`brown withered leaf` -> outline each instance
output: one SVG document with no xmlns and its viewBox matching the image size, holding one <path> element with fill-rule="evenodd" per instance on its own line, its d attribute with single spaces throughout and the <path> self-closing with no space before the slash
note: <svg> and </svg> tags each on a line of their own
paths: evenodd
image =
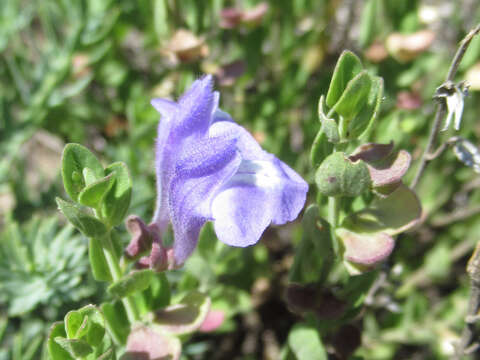
<svg viewBox="0 0 480 360">
<path fill-rule="evenodd" d="M 386 40 L 386 48 L 393 57 L 400 62 L 407 62 L 414 59 L 429 48 L 432 44 L 435 38 L 435 33 L 430 30 L 422 30 L 411 34 L 391 33 Z"/>
<path fill-rule="evenodd" d="M 190 31 L 185 29 L 179 29 L 174 34 L 164 50 L 167 55 L 171 56 L 173 60 L 184 62 L 191 62 L 208 56 L 209 52 L 208 46 L 205 43 L 205 39 L 202 37 L 198 37 Z"/>
<path fill-rule="evenodd" d="M 374 63 L 379 63 L 386 59 L 388 56 L 388 52 L 384 44 L 380 42 L 375 42 L 368 48 L 367 48 L 364 54 L 366 59 Z"/>
<path fill-rule="evenodd" d="M 258 25 L 262 20 L 269 8 L 268 2 L 262 2 L 252 8 L 244 10 L 242 9 L 232 7 L 223 9 L 220 14 L 221 19 L 220 22 L 220 27 L 227 29 L 231 29 L 243 24 L 247 25 L 252 26 Z"/>
<path fill-rule="evenodd" d="M 416 92 L 402 91 L 397 94 L 397 96 L 396 107 L 400 109 L 409 110 L 414 110 L 420 108 L 422 105 L 422 99 L 419 93 Z"/>
</svg>

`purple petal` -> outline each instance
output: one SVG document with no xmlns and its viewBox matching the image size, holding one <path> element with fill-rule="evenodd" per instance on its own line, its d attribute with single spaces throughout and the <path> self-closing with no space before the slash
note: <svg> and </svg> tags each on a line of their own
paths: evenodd
<svg viewBox="0 0 480 360">
<path fill-rule="evenodd" d="M 297 174 L 294 170 L 271 154 L 263 150 L 250 133 L 242 127 L 233 122 L 225 121 L 216 122 L 210 127 L 209 134 L 212 136 L 219 136 L 234 137 L 238 139 L 237 144 L 237 148 L 240 152 L 243 160 L 259 161 L 259 160 L 268 162 L 273 164 L 271 175 L 264 171 L 261 173 L 267 176 L 276 176 L 281 178 L 290 179 L 294 188 L 298 188 L 298 184 L 302 184 L 301 191 L 308 191 L 308 186 L 305 182 L 302 177 Z M 276 224 L 285 223 L 279 220 Z M 289 186 L 289 181 L 284 185 Z M 296 215 L 291 219 L 287 221 L 293 220 L 296 216 Z"/>
<path fill-rule="evenodd" d="M 228 121 L 229 122 L 234 122 L 234 121 L 230 115 L 219 108 L 219 103 L 220 95 L 218 91 L 214 91 L 214 103 L 212 113 L 211 125 L 216 122 Z"/>
<path fill-rule="evenodd" d="M 226 121 L 220 121 L 213 123 L 209 130 L 210 136 L 222 136 L 236 138 L 238 139 L 237 143 L 237 147 L 241 154 L 243 159 L 248 160 L 270 160 L 272 155 L 264 151 L 248 131 L 234 122 Z"/>
<path fill-rule="evenodd" d="M 212 199 L 217 191 L 236 171 L 240 164 L 241 159 L 235 147 L 236 139 L 221 137 L 196 141 L 191 147 L 184 149 L 182 157 L 177 163 L 175 175 L 171 182 L 169 200 L 170 217 L 172 222 L 175 237 L 174 246 L 175 259 L 178 264 L 182 264 L 195 248 L 200 230 L 204 223 L 212 218 L 210 207 Z"/>
<path fill-rule="evenodd" d="M 282 196 L 281 201 L 282 209 L 277 209 L 275 218 L 273 220 L 273 224 L 280 225 L 293 220 L 297 218 L 305 203 L 308 190 L 308 184 L 303 179 L 303 178 L 287 165 L 272 155 L 274 159 L 273 161 L 283 179 L 288 180 L 283 182 Z"/>
<path fill-rule="evenodd" d="M 267 193 L 253 185 L 239 183 L 223 191 L 216 196 L 212 204 L 212 208 L 215 232 L 220 240 L 228 245 L 235 246 L 244 247 L 255 244 L 260 238 L 265 229 L 270 223 L 273 216 L 272 211 L 272 206 L 268 205 L 269 198 Z"/>
<path fill-rule="evenodd" d="M 212 116 L 213 109 L 218 108 L 219 94 L 212 91 L 213 81 L 211 76 L 206 76 L 194 82 L 194 83 L 181 98 L 178 103 L 165 99 L 153 99 L 151 103 L 162 115 L 158 130 L 158 135 L 156 143 L 156 156 L 157 202 L 153 221 L 161 231 L 165 230 L 169 222 L 168 205 L 168 189 L 175 170 L 176 161 L 183 148 L 194 140 L 188 137 L 193 134 L 203 135 L 207 132 Z"/>
<path fill-rule="evenodd" d="M 270 223 L 281 224 L 294 220 L 303 207 L 308 189 L 308 185 L 291 169 L 272 155 L 270 161 L 261 160 L 257 161 L 243 160 L 237 172 L 221 190 L 212 203 L 212 211 L 215 231 L 219 239 L 228 245 L 244 247 L 257 243 L 263 232 Z"/>
<path fill-rule="evenodd" d="M 203 135 L 208 131 L 215 103 L 215 97 L 213 91 L 213 81 L 212 76 L 208 75 L 194 82 L 192 86 L 184 94 L 179 100 L 178 104 L 179 108 L 178 117 L 175 122 L 175 126 L 174 135 L 180 138 L 189 136 L 193 134 Z"/>
<path fill-rule="evenodd" d="M 213 111 L 212 124 L 218 122 L 230 122 L 234 123 L 234 121 L 231 116 L 227 113 L 220 109 L 216 109 Z"/>
<path fill-rule="evenodd" d="M 162 231 L 166 229 L 169 221 L 168 212 L 168 195 L 167 188 L 174 171 L 173 166 L 173 162 L 174 160 L 171 155 L 175 147 L 169 140 L 172 126 L 172 122 L 165 119 L 160 121 L 158 128 L 158 136 L 156 140 L 156 155 L 155 160 L 157 189 L 157 201 L 155 213 L 152 221 L 157 224 L 158 228 Z"/>
<path fill-rule="evenodd" d="M 176 113 L 179 108 L 177 103 L 173 101 L 166 99 L 160 98 L 156 98 L 151 100 L 151 104 L 162 116 L 162 121 L 171 119 L 172 118 L 176 115 Z"/>
</svg>

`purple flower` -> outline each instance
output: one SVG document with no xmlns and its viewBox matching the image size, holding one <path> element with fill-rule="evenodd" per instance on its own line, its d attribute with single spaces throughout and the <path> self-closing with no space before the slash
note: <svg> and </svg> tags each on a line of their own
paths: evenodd
<svg viewBox="0 0 480 360">
<path fill-rule="evenodd" d="M 219 93 L 214 91 L 212 77 L 206 76 L 194 82 L 190 89 L 176 102 L 164 99 L 153 99 L 151 103 L 162 116 L 158 129 L 158 136 L 156 145 L 157 205 L 153 221 L 162 233 L 171 222 L 174 233 L 173 251 L 175 263 L 180 266 L 195 249 L 201 227 L 208 221 L 213 221 L 216 234 L 221 241 L 229 245 L 243 247 L 255 244 L 269 224 L 282 224 L 295 219 L 304 206 L 308 185 L 297 173 L 273 155 L 265 152 L 245 129 L 235 123 L 229 115 L 218 108 Z"/>
</svg>

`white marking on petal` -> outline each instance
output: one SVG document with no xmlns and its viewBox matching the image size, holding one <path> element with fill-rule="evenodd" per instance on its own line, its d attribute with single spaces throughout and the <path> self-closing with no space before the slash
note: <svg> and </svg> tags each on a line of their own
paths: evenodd
<svg viewBox="0 0 480 360">
<path fill-rule="evenodd" d="M 243 160 L 237 172 L 230 181 L 235 183 L 240 182 L 265 189 L 274 188 L 282 183 L 282 179 L 284 176 L 271 161 L 259 160 Z"/>
</svg>

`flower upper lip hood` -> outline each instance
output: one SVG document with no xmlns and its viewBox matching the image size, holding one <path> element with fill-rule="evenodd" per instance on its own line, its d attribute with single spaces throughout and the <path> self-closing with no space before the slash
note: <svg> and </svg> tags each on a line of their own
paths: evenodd
<svg viewBox="0 0 480 360">
<path fill-rule="evenodd" d="M 154 99 L 150 102 L 162 116 L 158 129 L 156 148 L 157 204 L 153 222 L 162 233 L 171 222 L 174 233 L 173 253 L 176 265 L 182 264 L 194 250 L 201 227 L 208 221 L 213 221 L 218 239 L 229 245 L 244 247 L 256 243 L 269 223 L 282 224 L 295 219 L 304 206 L 308 185 L 297 173 L 273 155 L 264 151 L 247 131 L 235 123 L 229 115 L 218 108 L 219 94 L 213 90 L 212 76 L 205 76 L 194 83 L 177 102 L 164 99 Z"/>
</svg>

